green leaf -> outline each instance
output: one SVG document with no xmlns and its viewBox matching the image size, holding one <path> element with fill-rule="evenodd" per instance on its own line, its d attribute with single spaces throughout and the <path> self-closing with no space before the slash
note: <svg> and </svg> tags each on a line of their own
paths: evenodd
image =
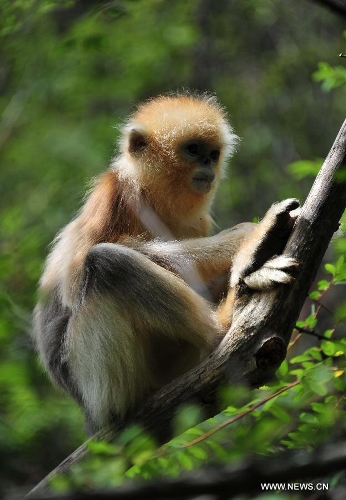
<svg viewBox="0 0 346 500">
<path fill-rule="evenodd" d="M 341 255 L 338 259 L 336 263 L 336 271 L 338 272 L 342 271 L 344 266 L 345 260 L 345 259 L 344 255 Z"/>
<path fill-rule="evenodd" d="M 190 428 L 195 426 L 201 419 L 201 410 L 195 405 L 183 405 L 179 410 L 174 419 L 174 430 L 176 435 L 180 435 L 186 430 Z"/>
<path fill-rule="evenodd" d="M 305 370 L 309 370 L 315 368 L 316 364 L 314 361 L 304 361 L 303 363 L 302 361 L 302 366 L 303 366 Z"/>
<path fill-rule="evenodd" d="M 304 353 L 295 357 L 291 358 L 290 361 L 291 364 L 296 364 L 308 361 L 312 360 L 311 359 L 310 353 L 306 352 L 307 353 Z"/>
<path fill-rule="evenodd" d="M 328 263 L 324 266 L 326 270 L 326 271 L 333 275 L 334 277 L 336 272 L 336 267 L 332 264 Z"/>
<path fill-rule="evenodd" d="M 98 441 L 92 440 L 88 442 L 87 441 L 87 446 L 90 451 L 94 454 L 100 454 L 107 455 L 111 456 L 115 454 L 117 450 L 116 446 L 110 443 L 103 441 Z"/>
<path fill-rule="evenodd" d="M 270 413 L 278 419 L 282 424 L 291 422 L 292 418 L 288 411 L 287 411 L 278 404 L 274 404 L 270 409 Z"/>
<path fill-rule="evenodd" d="M 175 456 L 178 460 L 184 469 L 191 470 L 193 469 L 193 462 L 191 458 L 187 453 L 183 452 L 177 452 L 175 455 Z"/>
<path fill-rule="evenodd" d="M 71 488 L 71 485 L 69 480 L 66 476 L 60 475 L 55 475 L 50 481 L 50 485 L 52 489 L 55 493 L 59 493 L 61 494 L 69 492 Z"/>
<path fill-rule="evenodd" d="M 327 387 L 323 384 L 311 384 L 310 387 L 313 391 L 321 396 L 325 396 L 328 392 Z"/>
<path fill-rule="evenodd" d="M 195 445 L 188 448 L 187 449 L 189 453 L 200 460 L 206 460 L 208 456 L 207 452 L 199 446 Z"/>
<path fill-rule="evenodd" d="M 333 342 L 328 340 L 321 342 L 321 348 L 324 354 L 328 356 L 333 356 L 337 350 L 337 349 Z"/>
<path fill-rule="evenodd" d="M 318 420 L 316 416 L 312 414 L 304 412 L 300 414 L 300 419 L 304 422 L 311 424 L 318 424 Z"/>
<path fill-rule="evenodd" d="M 323 291 L 325 291 L 330 286 L 330 282 L 326 280 L 322 280 L 318 282 L 318 290 Z"/>
<path fill-rule="evenodd" d="M 323 359 L 322 355 L 321 354 L 320 350 L 317 346 L 316 348 L 311 348 L 309 351 L 311 355 L 311 357 L 318 361 L 322 361 Z"/>
<path fill-rule="evenodd" d="M 288 166 L 288 170 L 295 179 L 300 180 L 306 177 L 311 177 L 315 178 L 321 167 L 323 160 L 321 159 L 317 159 L 312 161 L 310 160 L 300 160 L 292 163 Z"/>
<path fill-rule="evenodd" d="M 310 405 L 313 410 L 318 413 L 324 413 L 325 411 L 325 405 L 324 403 L 312 402 L 311 405 Z"/>
<path fill-rule="evenodd" d="M 324 336 L 329 339 L 330 338 L 331 338 L 334 332 L 334 330 L 332 329 L 328 329 L 330 330 L 326 330 L 324 333 Z"/>
<path fill-rule="evenodd" d="M 288 374 L 289 368 L 289 366 L 287 360 L 284 360 L 281 364 L 278 370 L 278 376 L 281 378 Z"/>
<path fill-rule="evenodd" d="M 143 432 L 141 427 L 137 425 L 134 425 L 129 427 L 122 432 L 118 438 L 118 442 L 123 446 L 127 445 L 133 441 L 136 437 L 140 436 L 142 432 Z"/>
<path fill-rule="evenodd" d="M 227 457 L 227 450 L 218 443 L 218 442 L 210 440 L 207 440 L 206 443 L 212 450 L 215 454 L 220 460 L 225 460 Z"/>
<path fill-rule="evenodd" d="M 126 476 L 130 478 L 134 478 L 139 475 L 141 475 L 141 467 L 137 466 L 139 465 L 135 465 L 126 471 Z"/>
<path fill-rule="evenodd" d="M 317 318 L 315 315 L 314 305 L 312 305 L 313 310 L 312 314 L 308 316 L 305 320 L 305 328 L 307 327 L 311 329 L 312 330 L 314 329 L 318 322 Z"/>
<path fill-rule="evenodd" d="M 340 65 L 331 67 L 328 63 L 324 62 L 320 62 L 318 65 L 318 69 L 313 75 L 314 81 L 322 83 L 322 89 L 327 92 L 335 88 L 340 87 L 346 84 L 346 69 Z"/>
</svg>

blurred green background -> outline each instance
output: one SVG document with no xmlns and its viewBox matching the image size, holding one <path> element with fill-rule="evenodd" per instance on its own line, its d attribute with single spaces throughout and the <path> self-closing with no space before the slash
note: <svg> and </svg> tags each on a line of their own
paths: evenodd
<svg viewBox="0 0 346 500">
<path fill-rule="evenodd" d="M 305 198 L 312 179 L 297 180 L 287 166 L 302 159 L 318 164 L 327 153 L 344 118 L 346 106 L 346 93 L 342 88 L 326 93 L 314 77 L 321 60 L 336 66 L 346 62 L 337 56 L 346 47 L 342 37 L 345 19 L 313 1 L 247 0 L 197 0 L 168 2 L 163 0 L 69 1 L 2 0 L 0 6 L 0 177 L 0 252 L 0 483 L 2 487 L 22 486 L 24 490 L 37 482 L 85 439 L 82 416 L 76 404 L 50 384 L 38 363 L 30 340 L 31 312 L 35 304 L 37 284 L 49 244 L 58 230 L 69 221 L 80 205 L 88 180 L 106 168 L 114 152 L 119 126 L 137 102 L 160 93 L 185 88 L 215 92 L 219 100 L 228 110 L 231 122 L 242 139 L 216 200 L 214 213 L 220 229 L 263 215 L 270 203 L 286 197 Z"/>
</svg>

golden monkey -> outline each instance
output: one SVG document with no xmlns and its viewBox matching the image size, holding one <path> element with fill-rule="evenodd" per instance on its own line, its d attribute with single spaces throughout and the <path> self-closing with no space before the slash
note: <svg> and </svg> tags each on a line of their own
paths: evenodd
<svg viewBox="0 0 346 500">
<path fill-rule="evenodd" d="M 234 151 L 237 139 L 222 109 L 213 96 L 184 94 L 158 97 L 139 106 L 123 128 L 117 156 L 106 173 L 97 179 L 79 214 L 57 236 L 40 282 L 39 301 L 35 311 L 35 335 L 40 356 L 52 379 L 73 396 L 83 406 L 90 427 L 95 430 L 135 409 L 146 396 L 197 364 L 217 346 L 229 328 L 232 317 L 232 289 L 242 278 L 250 288 L 262 290 L 279 283 L 288 283 L 291 279 L 288 270 L 295 263 L 284 255 L 267 261 L 260 245 L 265 235 L 279 227 L 289 232 L 293 221 L 289 214 L 299 204 L 293 199 L 273 205 L 259 224 L 246 223 L 209 237 L 212 226 L 210 211 L 216 189 L 223 176 L 227 162 Z M 220 293 L 219 282 L 226 284 Z"/>
</svg>

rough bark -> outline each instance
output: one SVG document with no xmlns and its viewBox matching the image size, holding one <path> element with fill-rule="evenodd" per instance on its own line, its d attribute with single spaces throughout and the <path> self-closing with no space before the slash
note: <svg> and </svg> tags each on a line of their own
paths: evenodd
<svg viewBox="0 0 346 500">
<path fill-rule="evenodd" d="M 267 293 L 250 292 L 244 285 L 240 285 L 236 291 L 235 307 L 232 326 L 221 344 L 205 361 L 182 377 L 161 389 L 145 402 L 139 412 L 125 422 L 118 422 L 110 429 L 97 433 L 97 438 L 111 440 L 122 430 L 132 422 L 139 422 L 148 429 L 162 436 L 167 433 L 172 416 L 177 407 L 187 401 L 192 401 L 197 394 L 207 394 L 214 391 L 221 382 L 226 380 L 232 383 L 247 382 L 257 385 L 269 379 L 285 357 L 292 330 L 329 243 L 339 224 L 340 219 L 346 206 L 346 121 L 345 121 L 312 187 L 293 230 L 284 252 L 297 260 L 299 266 L 293 284 L 279 287 Z M 63 473 L 87 454 L 86 446 L 82 445 L 34 489 L 29 496 L 36 496 L 49 491 L 49 479 L 57 473 Z"/>
</svg>

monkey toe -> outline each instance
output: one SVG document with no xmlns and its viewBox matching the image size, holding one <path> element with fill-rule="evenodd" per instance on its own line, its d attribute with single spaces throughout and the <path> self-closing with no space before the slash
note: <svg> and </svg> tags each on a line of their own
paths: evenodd
<svg viewBox="0 0 346 500">
<path fill-rule="evenodd" d="M 286 284 L 291 283 L 294 279 L 290 273 L 298 264 L 295 259 L 284 255 L 279 255 L 269 260 L 259 269 L 243 278 L 244 281 L 249 288 L 255 290 L 266 290 L 271 289 L 280 284 Z"/>
<path fill-rule="evenodd" d="M 276 217 L 281 216 L 286 216 L 290 215 L 291 212 L 299 208 L 300 207 L 300 203 L 298 199 L 294 198 L 290 198 L 277 203 L 273 205 L 273 207 Z"/>
<path fill-rule="evenodd" d="M 298 266 L 298 262 L 293 258 L 286 255 L 278 255 L 280 256 L 275 256 L 271 259 L 265 263 L 264 267 L 265 267 L 269 269 L 277 269 L 284 270 L 286 271 L 291 270 Z"/>
<path fill-rule="evenodd" d="M 280 212 L 290 212 L 293 210 L 297 209 L 300 205 L 300 203 L 298 199 L 294 198 L 290 198 L 282 201 L 278 205 L 280 208 Z"/>
<path fill-rule="evenodd" d="M 250 289 L 261 291 L 265 290 L 269 290 L 281 284 L 287 284 L 293 281 L 293 277 L 289 274 L 284 271 L 277 269 L 270 269 L 263 267 L 243 279 L 245 283 Z"/>
</svg>

